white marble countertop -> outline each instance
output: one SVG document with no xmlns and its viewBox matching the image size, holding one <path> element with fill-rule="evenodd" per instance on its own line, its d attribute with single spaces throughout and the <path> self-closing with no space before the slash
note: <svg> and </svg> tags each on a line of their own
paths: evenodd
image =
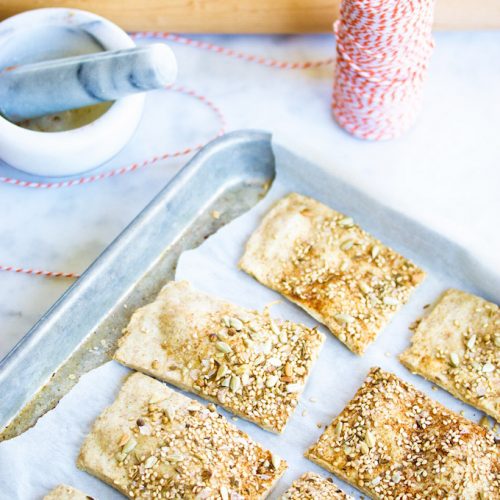
<svg viewBox="0 0 500 500">
<path fill-rule="evenodd" d="M 179 59 L 179 83 L 192 87 L 215 101 L 222 109 L 227 119 L 227 129 L 260 128 L 269 130 L 299 153 L 311 146 L 320 153 L 324 167 L 370 193 L 375 197 L 456 240 L 498 271 L 500 263 L 500 234 L 498 230 L 500 206 L 500 33 L 438 33 L 426 91 L 424 109 L 416 126 L 400 140 L 372 144 L 356 140 L 339 129 L 330 116 L 331 67 L 302 71 L 275 70 L 182 46 L 172 45 Z M 39 190 L 0 185 L 0 264 L 79 272 L 84 270 L 188 159 L 184 157 L 167 161 L 142 171 L 84 186 L 55 190 Z M 163 152 L 186 147 L 212 136 L 218 125 L 211 113 L 198 102 L 173 92 L 157 92 L 148 96 L 147 108 L 142 123 L 131 144 L 105 167 L 119 166 Z M 13 346 L 70 284 L 71 280 L 43 278 L 0 272 L 0 359 Z M 328 36 L 260 37 L 224 37 L 206 36 L 201 38 L 233 48 L 286 60 L 320 59 L 330 56 L 334 51 L 333 38 Z M 9 170 L 0 165 L 0 176 Z"/>
</svg>

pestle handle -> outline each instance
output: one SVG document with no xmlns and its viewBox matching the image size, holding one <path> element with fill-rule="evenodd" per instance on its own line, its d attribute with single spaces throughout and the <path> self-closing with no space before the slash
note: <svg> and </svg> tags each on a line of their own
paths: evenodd
<svg viewBox="0 0 500 500">
<path fill-rule="evenodd" d="M 93 53 L 79 56 L 5 68 L 0 73 L 0 113 L 8 119 L 15 122 L 87 106 L 107 101 L 114 101 L 135 93 L 162 88 L 176 80 L 177 68 L 176 59 L 170 48 L 163 44 L 153 44 L 124 50 Z"/>
</svg>

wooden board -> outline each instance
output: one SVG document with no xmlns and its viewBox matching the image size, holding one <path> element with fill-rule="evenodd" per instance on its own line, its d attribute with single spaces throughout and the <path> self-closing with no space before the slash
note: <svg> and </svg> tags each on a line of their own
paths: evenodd
<svg viewBox="0 0 500 500">
<path fill-rule="evenodd" d="M 128 31 L 149 30 L 191 33 L 299 33 L 330 32 L 332 23 L 338 16 L 340 0 L 140 0 L 0 0 L 0 19 L 5 18 L 26 10 L 43 7 L 64 7 L 88 10 L 110 19 Z M 500 0 L 481 0 L 476 2 L 469 0 L 436 0 L 435 29 L 491 29 L 500 28 Z"/>
</svg>

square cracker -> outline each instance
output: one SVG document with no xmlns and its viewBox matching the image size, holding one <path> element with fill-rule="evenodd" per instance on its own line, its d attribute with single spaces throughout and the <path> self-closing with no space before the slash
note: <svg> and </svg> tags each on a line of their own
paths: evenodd
<svg viewBox="0 0 500 500">
<path fill-rule="evenodd" d="M 259 281 L 300 306 L 316 319 L 327 326 L 334 335 L 356 354 L 361 354 L 408 299 L 411 292 L 424 278 L 424 272 L 409 261 L 361 229 L 351 218 L 333 210 L 315 200 L 299 194 L 292 193 L 278 201 L 264 218 L 260 226 L 248 240 L 245 252 L 240 262 L 240 267 Z"/>
<path fill-rule="evenodd" d="M 273 432 L 281 432 L 295 408 L 310 371 L 324 340 L 324 335 L 316 330 L 287 321 L 274 321 L 268 314 L 245 309 L 193 289 L 188 282 L 170 282 L 164 287 L 155 301 L 134 313 L 114 357 L 119 362 L 222 405 L 226 409 Z"/>
<path fill-rule="evenodd" d="M 316 443 L 306 453 L 306 457 L 353 485 L 374 499 L 403 498 L 420 499 L 441 498 L 496 499 L 500 490 L 500 446 L 496 444 L 493 433 L 442 406 L 394 375 L 383 371 L 379 368 L 373 368 L 357 393 L 340 414 L 327 428 Z"/>
<path fill-rule="evenodd" d="M 91 497 L 76 489 L 70 486 L 64 485 L 59 485 L 43 497 L 43 500 L 93 500 Z"/>
<path fill-rule="evenodd" d="M 350 500 L 354 498 L 349 495 L 345 494 L 341 489 L 336 486 L 330 478 L 325 478 L 321 475 L 310 472 L 309 471 L 293 482 L 289 489 L 280 497 L 280 500 Z"/>
<path fill-rule="evenodd" d="M 287 467 L 285 462 L 253 441 L 244 433 L 231 424 L 220 414 L 181 394 L 174 391 L 155 379 L 139 373 L 133 373 L 124 383 L 114 403 L 97 418 L 81 449 L 78 461 L 78 467 L 106 482 L 130 498 L 195 499 L 264 499 Z"/>
<path fill-rule="evenodd" d="M 399 359 L 408 369 L 432 381 L 463 401 L 485 412 L 500 422 L 500 309 L 497 305 L 471 294 L 458 290 L 450 289 L 443 294 L 426 317 L 421 320 L 412 336 L 411 347 L 401 354 Z"/>
</svg>

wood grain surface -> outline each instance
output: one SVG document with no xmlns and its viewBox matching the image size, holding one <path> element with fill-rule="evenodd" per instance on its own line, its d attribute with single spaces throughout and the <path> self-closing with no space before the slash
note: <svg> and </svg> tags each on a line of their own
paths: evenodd
<svg viewBox="0 0 500 500">
<path fill-rule="evenodd" d="M 332 23 L 338 16 L 340 0 L 0 0 L 0 18 L 3 19 L 25 10 L 44 7 L 65 7 L 89 10 L 110 19 L 128 31 L 145 30 L 156 30 L 189 33 L 301 33 L 330 32 Z M 456 30 L 500 28 L 500 0 L 436 0 L 435 29 L 452 29 Z"/>
</svg>

